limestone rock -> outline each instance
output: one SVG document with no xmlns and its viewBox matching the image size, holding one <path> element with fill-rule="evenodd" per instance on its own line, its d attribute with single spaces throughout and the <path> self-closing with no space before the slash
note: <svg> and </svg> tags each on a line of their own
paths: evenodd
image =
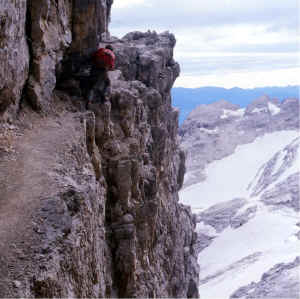
<svg viewBox="0 0 300 299">
<path fill-rule="evenodd" d="M 51 0 L 45 1 L 28 1 L 28 26 L 28 37 L 31 41 L 30 45 L 31 55 L 30 77 L 28 87 L 28 97 L 35 109 L 42 110 L 47 110 L 52 94 L 52 92 L 56 84 L 56 67 L 62 59 L 65 51 L 72 41 L 71 20 L 72 7 L 70 2 L 65 0 L 59 2 Z"/>
<path fill-rule="evenodd" d="M 128 34 L 120 40 L 116 40 L 113 44 L 117 54 L 117 68 L 121 69 L 126 80 L 138 80 L 144 83 L 148 87 L 152 87 L 162 93 L 166 93 L 169 92 L 175 80 L 178 76 L 180 71 L 179 65 L 173 60 L 173 48 L 176 42 L 174 35 L 167 32 L 160 34 L 149 31 L 145 33 L 139 32 L 133 32 Z"/>
<path fill-rule="evenodd" d="M 85 1 L 79 0 L 75 0 L 73 3 L 73 13 L 72 17 L 73 27 L 73 38 L 71 48 L 72 53 L 78 53 L 81 55 L 88 55 L 92 53 L 98 46 L 100 41 L 109 37 L 108 29 L 108 25 L 110 20 L 110 13 L 113 0 L 89 0 Z"/>
<path fill-rule="evenodd" d="M 15 0 L 13 1 L 1 1 L 0 6 L 0 117 L 3 117 L 3 113 L 9 109 L 7 116 L 10 114 L 15 115 L 19 107 L 20 102 L 25 82 L 27 78 L 29 69 L 29 54 L 27 41 L 27 37 L 25 33 L 26 23 L 27 0 Z"/>
<path fill-rule="evenodd" d="M 179 147 L 178 132 L 178 111 L 172 108 L 170 92 L 173 82 L 179 74 L 179 66 L 173 59 L 174 36 L 170 33 L 138 32 L 130 33 L 122 39 L 110 39 L 107 28 L 112 0 L 67 1 L 40 1 L 26 0 L 19 7 L 14 1 L 9 4 L 0 4 L 0 10 L 20 18 L 20 23 L 7 27 L 20 34 L 4 40 L 12 51 L 19 51 L 17 55 L 22 54 L 22 46 L 27 38 L 31 57 L 29 72 L 16 83 L 8 80 L 3 91 L 5 100 L 0 102 L 0 112 L 8 109 L 8 101 L 14 101 L 16 93 L 9 84 L 20 91 L 28 78 L 24 94 L 36 110 L 44 112 L 42 116 L 23 106 L 16 125 L 21 133 L 19 137 L 10 141 L 16 149 L 11 158 L 0 156 L 1 177 L 0 230 L 0 297 L 134 297 L 198 297 L 198 278 L 196 221 L 189 208 L 178 203 L 178 191 L 182 185 L 185 168 L 185 155 Z M 111 42 L 116 50 L 117 70 L 109 74 L 112 82 L 110 99 L 103 103 L 96 100 L 86 108 L 83 83 L 88 77 L 88 58 L 91 52 L 97 48 L 99 41 L 103 45 Z M 12 65 L 10 70 L 17 74 L 28 66 L 29 55 L 20 55 L 20 64 Z"/>
</svg>

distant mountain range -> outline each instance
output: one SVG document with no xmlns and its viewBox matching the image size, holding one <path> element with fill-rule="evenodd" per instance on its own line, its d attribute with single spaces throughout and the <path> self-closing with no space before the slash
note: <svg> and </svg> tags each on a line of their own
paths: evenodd
<svg viewBox="0 0 300 299">
<path fill-rule="evenodd" d="M 179 119 L 180 125 L 183 121 L 191 111 L 201 104 L 209 104 L 223 99 L 234 104 L 237 104 L 241 107 L 245 107 L 255 99 L 267 94 L 271 98 L 276 98 L 280 100 L 288 98 L 299 98 L 299 86 L 289 86 L 285 87 L 266 87 L 250 89 L 235 88 L 227 89 L 219 87 L 184 88 L 178 87 L 172 89 L 173 106 L 180 108 L 180 115 Z"/>
</svg>

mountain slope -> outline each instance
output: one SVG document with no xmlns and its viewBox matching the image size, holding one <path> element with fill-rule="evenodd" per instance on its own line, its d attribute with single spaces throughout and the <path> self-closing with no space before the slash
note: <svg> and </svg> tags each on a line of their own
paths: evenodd
<svg viewBox="0 0 300 299">
<path fill-rule="evenodd" d="M 273 298 L 299 298 L 300 294 L 299 279 L 300 263 L 300 259 L 298 256 L 293 262 L 289 263 L 281 263 L 276 265 L 263 275 L 261 279 L 258 283 L 252 283 L 249 285 L 242 287 L 233 294 L 230 298 L 254 298 L 258 297 Z"/>
<path fill-rule="evenodd" d="M 284 180 L 290 174 L 299 176 L 299 171 L 294 166 L 299 164 L 299 137 L 297 141 L 293 141 L 294 147 L 297 147 L 297 153 L 290 166 L 286 168 L 276 180 L 272 180 L 272 185 L 266 187 L 261 191 L 261 195 L 251 196 L 251 187 L 248 193 L 240 194 L 238 190 L 233 198 L 238 198 L 234 201 L 224 201 L 227 198 L 220 193 L 215 197 L 215 205 L 198 213 L 198 228 L 201 234 L 213 237 L 213 242 L 200 253 L 198 259 L 201 267 L 200 278 L 200 294 L 206 298 L 228 298 L 239 286 L 246 285 L 254 281 L 258 281 L 265 271 L 279 263 L 290 263 L 298 256 L 300 243 L 299 236 L 298 218 L 299 206 L 299 180 L 295 185 Z M 285 192 L 277 193 L 266 201 L 266 195 L 279 187 L 284 182 Z M 233 166 L 231 175 L 239 186 L 238 176 L 242 173 L 236 163 L 237 168 Z M 229 174 L 224 172 L 218 174 L 215 178 L 225 183 L 223 189 L 233 187 L 226 184 L 225 177 Z M 265 164 L 264 171 L 272 175 L 267 167 L 270 161 L 280 154 L 286 151 L 290 144 L 277 153 Z M 208 189 L 207 196 L 212 195 L 218 186 L 211 185 L 211 194 Z M 294 200 L 297 204 L 291 205 L 291 193 L 298 197 Z M 198 187 L 198 199 L 202 197 L 201 182 Z M 180 196 L 184 200 L 188 197 L 185 192 L 188 188 L 181 192 Z M 250 161 L 254 162 L 258 157 L 254 155 Z M 248 183 L 255 177 L 250 174 Z M 270 142 L 266 135 L 265 142 Z M 199 245 L 203 242 L 200 236 Z M 220 203 L 216 203 L 218 199 L 223 201 Z M 222 163 L 226 158 L 217 162 Z M 250 144 L 242 147 L 254 146 Z M 208 201 L 210 197 L 203 197 Z M 277 137 L 273 132 L 272 137 Z M 211 234 L 212 227 L 215 231 Z M 218 254 L 222 249 L 222 255 Z"/>
<path fill-rule="evenodd" d="M 181 139 L 181 145 L 187 152 L 186 165 L 187 163 L 188 176 L 185 178 L 184 187 L 196 182 L 203 176 L 202 171 L 207 163 L 217 160 L 232 154 L 238 145 L 253 142 L 255 138 L 263 135 L 267 133 L 284 130 L 293 130 L 299 127 L 299 101 L 296 99 L 287 99 L 282 102 L 272 100 L 268 97 L 264 96 L 254 101 L 246 107 L 242 108 L 226 101 L 221 101 L 208 105 L 201 105 L 192 112 L 180 128 L 179 132 Z"/>
<path fill-rule="evenodd" d="M 227 103 L 216 103 L 209 107 L 202 107 L 193 113 L 181 129 L 182 135 L 182 143 L 190 157 L 187 164 L 186 182 L 189 182 L 180 193 L 180 201 L 191 206 L 197 217 L 198 244 L 200 272 L 199 293 L 204 298 L 243 298 L 255 294 L 256 298 L 271 294 L 278 297 L 293 295 L 300 285 L 299 277 L 295 274 L 299 268 L 298 263 L 293 264 L 299 253 L 300 244 L 299 213 L 299 183 L 300 141 L 298 129 L 292 118 L 299 112 L 290 110 L 283 116 L 282 106 L 267 99 L 259 99 L 240 112 L 238 107 L 231 106 Z M 275 266 L 282 275 L 269 276 Z M 281 264 L 292 264 L 288 272 Z M 198 117 L 204 115 L 204 111 L 211 111 L 207 118 Z M 193 143 L 197 138 L 201 141 L 202 146 Z M 284 273 L 290 277 L 289 281 L 283 278 Z M 273 281 L 278 282 L 275 289 Z M 285 105 L 294 105 L 291 101 Z M 290 293 L 286 288 L 292 287 Z"/>
<path fill-rule="evenodd" d="M 268 159 L 278 152 L 278 149 L 286 146 L 291 142 L 299 135 L 297 131 L 290 130 L 288 131 L 280 131 L 267 134 L 261 137 L 256 138 L 252 143 L 237 146 L 234 153 L 220 160 L 216 160 L 210 163 L 206 166 L 204 174 L 206 178 L 203 182 L 193 184 L 183 189 L 180 193 L 181 201 L 185 204 L 190 205 L 195 209 L 207 208 L 217 203 L 230 200 L 237 197 L 249 197 L 253 190 L 247 188 L 255 177 L 262 166 Z M 187 172 L 186 176 L 188 180 L 194 174 Z"/>
</svg>

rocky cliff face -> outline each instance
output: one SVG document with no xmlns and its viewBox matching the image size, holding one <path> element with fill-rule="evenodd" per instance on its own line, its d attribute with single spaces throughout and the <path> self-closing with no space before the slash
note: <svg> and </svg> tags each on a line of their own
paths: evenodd
<svg viewBox="0 0 300 299">
<path fill-rule="evenodd" d="M 178 192 L 183 182 L 185 157 L 177 142 L 178 112 L 171 107 L 170 89 L 179 72 L 179 66 L 173 59 L 174 36 L 168 33 L 163 34 L 134 32 L 121 39 L 111 40 L 116 50 L 117 70 L 110 73 L 112 87 L 111 100 L 103 104 L 94 102 L 86 112 L 80 78 L 75 74 L 85 67 L 84 61 L 97 45 L 110 37 L 107 28 L 112 0 L 67 1 L 43 1 L 23 0 L 0 3 L 1 80 L 0 93 L 1 118 L 0 139 L 1 190 L 0 205 L 0 236 L 1 242 L 0 297 L 198 297 L 198 269 L 195 249 L 196 237 L 194 230 L 196 224 L 189 208 L 178 203 Z"/>
<path fill-rule="evenodd" d="M 1 3 L 0 26 L 0 52 L 1 57 L 0 64 L 1 62 L 0 81 L 0 113 L 3 114 L 8 108 L 15 114 L 19 106 L 24 84 L 28 76 L 29 66 L 29 51 L 27 41 L 27 37 L 25 33 L 26 29 L 26 22 L 27 4 L 26 0 L 21 1 L 4 1 Z"/>
</svg>

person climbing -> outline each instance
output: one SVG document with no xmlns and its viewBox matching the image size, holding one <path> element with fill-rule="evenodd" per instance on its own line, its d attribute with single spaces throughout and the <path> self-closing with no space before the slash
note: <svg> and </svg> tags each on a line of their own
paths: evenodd
<svg viewBox="0 0 300 299">
<path fill-rule="evenodd" d="M 95 102 L 99 102 L 103 103 L 108 100 L 111 90 L 111 83 L 107 72 L 113 70 L 115 66 L 115 56 L 113 47 L 110 45 L 108 45 L 104 48 L 100 48 L 93 54 L 91 58 L 92 62 L 92 66 L 89 78 L 90 84 L 89 91 L 87 97 L 87 108 L 89 103 Z"/>
</svg>

